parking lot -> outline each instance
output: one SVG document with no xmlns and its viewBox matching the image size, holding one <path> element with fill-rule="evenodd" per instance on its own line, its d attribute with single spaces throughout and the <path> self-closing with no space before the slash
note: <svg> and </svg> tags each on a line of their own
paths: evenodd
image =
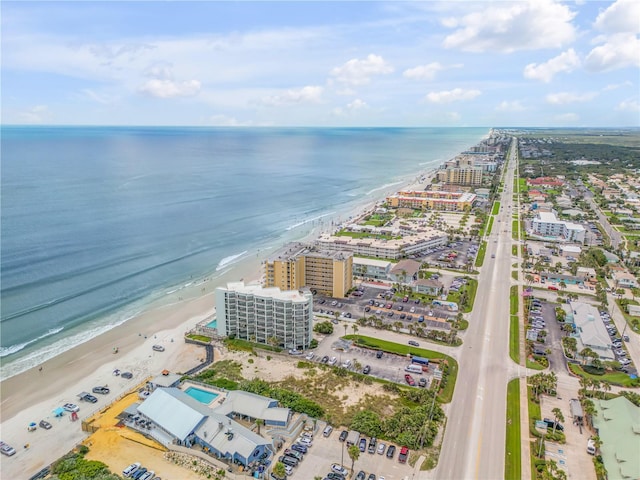
<svg viewBox="0 0 640 480">
<path fill-rule="evenodd" d="M 359 286 L 361 294 L 342 299 L 335 299 L 318 294 L 314 296 L 314 312 L 329 319 L 335 319 L 336 311 L 342 319 L 358 319 L 364 317 L 376 316 L 385 324 L 392 325 L 398 321 L 403 323 L 406 328 L 410 323 L 419 324 L 423 328 L 449 330 L 450 326 L 446 321 L 451 317 L 455 316 L 455 312 L 451 312 L 444 308 L 439 308 L 429 304 L 425 304 L 420 299 L 418 304 L 413 298 L 405 300 L 395 297 L 391 287 L 374 286 L 369 284 L 363 284 Z M 455 282 L 454 276 L 439 276 L 439 280 L 448 288 Z"/>
<path fill-rule="evenodd" d="M 340 340 L 338 336 L 344 333 L 341 326 L 337 326 L 332 336 L 321 342 L 316 350 L 312 353 L 314 358 L 306 358 L 310 362 L 323 363 L 337 367 L 341 366 L 349 370 L 361 372 L 366 366 L 370 367 L 368 375 L 398 383 L 405 383 L 405 368 L 412 362 L 410 357 L 380 352 L 355 346 L 349 341 Z M 437 364 L 431 364 L 424 367 L 422 373 L 410 373 L 418 384 L 421 378 L 425 379 L 425 386 L 429 386 Z"/>
<path fill-rule="evenodd" d="M 325 424 L 319 421 L 317 431 L 314 435 L 311 446 L 298 466 L 293 468 L 293 473 L 288 477 L 292 480 L 308 480 L 317 476 L 325 476 L 330 472 L 332 463 L 342 464 L 349 470 L 351 466 L 351 460 L 348 455 L 346 442 L 340 442 L 339 437 L 342 429 L 334 428 L 332 433 L 327 438 L 322 435 Z M 402 480 L 406 477 L 410 478 L 415 470 L 407 463 L 403 464 L 398 462 L 399 446 L 396 446 L 396 451 L 392 459 L 383 454 L 363 452 L 353 466 L 355 471 L 351 478 L 355 478 L 356 474 L 361 470 L 365 472 L 367 477 L 371 474 L 376 475 L 376 480 L 382 476 L 386 480 Z"/>
<path fill-rule="evenodd" d="M 415 258 L 432 266 L 437 266 L 445 268 L 463 269 L 468 264 L 473 264 L 479 247 L 477 242 L 467 241 L 458 241 L 430 249 Z"/>
</svg>

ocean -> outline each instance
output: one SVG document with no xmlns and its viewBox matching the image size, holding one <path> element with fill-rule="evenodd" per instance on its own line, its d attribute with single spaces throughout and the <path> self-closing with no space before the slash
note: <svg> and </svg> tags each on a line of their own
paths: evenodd
<svg viewBox="0 0 640 480">
<path fill-rule="evenodd" d="M 221 275 L 249 256 L 267 255 L 266 251 L 348 219 L 349 212 L 382 198 L 422 172 L 428 171 L 482 140 L 489 128 L 210 128 L 152 127 L 39 127 L 1 126 L 0 335 L 1 379 L 9 378 L 123 322 L 168 295 L 197 280 Z"/>
</svg>

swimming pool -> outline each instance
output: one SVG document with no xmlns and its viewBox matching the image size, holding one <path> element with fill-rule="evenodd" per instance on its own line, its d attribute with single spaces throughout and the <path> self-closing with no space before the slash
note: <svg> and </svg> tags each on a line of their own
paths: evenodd
<svg viewBox="0 0 640 480">
<path fill-rule="evenodd" d="M 210 404 L 213 400 L 219 396 L 218 394 L 205 390 L 195 387 L 188 387 L 185 391 L 185 393 L 193 398 L 198 401 L 204 404 Z"/>
<path fill-rule="evenodd" d="M 217 319 L 216 319 L 207 324 L 206 327 L 214 329 L 217 329 Z"/>
</svg>

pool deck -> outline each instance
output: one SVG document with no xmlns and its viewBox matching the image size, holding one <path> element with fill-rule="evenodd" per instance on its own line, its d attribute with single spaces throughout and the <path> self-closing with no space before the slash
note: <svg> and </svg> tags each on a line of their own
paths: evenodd
<svg viewBox="0 0 640 480">
<path fill-rule="evenodd" d="M 181 384 L 180 388 L 184 393 L 190 387 L 196 388 L 202 390 L 210 392 L 218 395 L 213 401 L 207 404 L 202 404 L 207 406 L 210 408 L 214 408 L 222 404 L 226 398 L 228 392 L 219 390 L 211 386 L 197 382 L 187 380 Z"/>
</svg>

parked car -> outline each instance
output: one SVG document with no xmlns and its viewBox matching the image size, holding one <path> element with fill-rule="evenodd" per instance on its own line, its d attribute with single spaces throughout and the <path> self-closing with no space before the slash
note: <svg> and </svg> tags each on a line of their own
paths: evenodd
<svg viewBox="0 0 640 480">
<path fill-rule="evenodd" d="M 147 468 L 143 467 L 141 467 L 132 474 L 131 476 L 134 480 L 138 480 L 147 472 Z"/>
<path fill-rule="evenodd" d="M 329 472 L 326 477 L 326 479 L 333 480 L 345 480 L 346 476 L 338 473 L 336 472 Z"/>
<path fill-rule="evenodd" d="M 401 463 L 406 463 L 408 457 L 409 451 L 409 450 L 406 446 L 402 446 L 404 447 L 401 447 L 398 458 L 398 461 Z"/>
<path fill-rule="evenodd" d="M 323 431 L 323 436 L 326 437 L 330 436 L 333 430 L 333 427 L 329 425 L 327 425 Z"/>
<path fill-rule="evenodd" d="M 392 457 L 393 459 L 396 449 L 396 448 L 394 445 L 390 445 L 387 450 L 386 456 L 391 459 Z"/>
<path fill-rule="evenodd" d="M 371 370 L 371 369 L 370 365 L 365 365 L 365 366 L 362 373 L 365 374 L 369 374 Z"/>
<path fill-rule="evenodd" d="M 52 426 L 49 422 L 45 420 L 41 420 L 39 423 L 39 426 L 42 428 L 47 430 L 52 428 Z"/>
<path fill-rule="evenodd" d="M 16 450 L 12 447 L 4 442 L 0 442 L 0 451 L 3 455 L 7 456 L 11 456 L 15 454 Z"/>
<path fill-rule="evenodd" d="M 421 377 L 419 380 L 418 385 L 423 388 L 425 388 L 427 385 L 427 379 L 425 377 Z"/>
<path fill-rule="evenodd" d="M 361 438 L 359 444 L 359 448 L 361 452 L 363 452 L 367 449 L 366 448 L 367 443 L 366 438 Z"/>
<path fill-rule="evenodd" d="M 126 477 L 130 477 L 134 474 L 137 469 L 141 467 L 141 463 L 137 462 L 130 465 L 123 470 L 123 475 Z"/>
<path fill-rule="evenodd" d="M 409 345 L 418 347 L 419 345 L 419 343 L 415 341 L 411 340 L 409 341 L 408 342 Z"/>
<path fill-rule="evenodd" d="M 382 351 L 378 351 L 376 354 L 376 358 L 380 359 L 381 357 L 382 359 L 383 353 Z"/>
<path fill-rule="evenodd" d="M 331 357 L 328 363 L 330 365 L 335 365 L 337 362 L 337 357 L 333 356 L 334 357 Z"/>
<path fill-rule="evenodd" d="M 105 395 L 105 394 L 109 394 L 110 391 L 108 387 L 102 386 L 95 386 L 97 387 L 93 387 L 92 392 Z"/>
<path fill-rule="evenodd" d="M 292 457 L 286 456 L 280 456 L 278 460 L 285 465 L 288 465 L 294 467 L 298 465 L 298 460 Z"/>
<path fill-rule="evenodd" d="M 411 386 L 415 386 L 416 384 L 416 383 L 412 376 L 408 374 L 405 374 L 404 377 L 407 384 Z"/>
<path fill-rule="evenodd" d="M 564 427 L 558 422 L 554 422 L 556 421 L 546 418 L 545 417 L 543 421 L 547 424 L 548 428 L 553 429 L 555 425 L 555 427 L 557 431 L 564 431 Z"/>
<path fill-rule="evenodd" d="M 152 480 L 155 476 L 155 472 L 153 471 L 147 471 L 147 472 L 143 474 L 140 478 L 140 480 Z"/>
<path fill-rule="evenodd" d="M 328 363 L 329 359 L 329 356 L 326 355 L 322 357 L 321 362 L 322 363 Z"/>
<path fill-rule="evenodd" d="M 355 478 L 355 480 L 366 480 L 366 474 L 363 470 L 359 471 Z"/>
<path fill-rule="evenodd" d="M 99 400 L 96 397 L 90 394 L 86 393 L 80 399 L 91 403 L 95 403 Z"/>
<path fill-rule="evenodd" d="M 130 379 L 133 378 L 133 374 L 130 372 L 123 372 L 122 374 L 121 372 L 121 377 L 126 379 Z"/>
<path fill-rule="evenodd" d="M 346 476 L 348 473 L 347 469 L 341 465 L 334 462 L 331 466 L 331 470 L 336 473 Z"/>
<path fill-rule="evenodd" d="M 62 406 L 65 411 L 72 412 L 77 412 L 81 409 L 78 406 L 72 403 L 66 403 Z"/>
<path fill-rule="evenodd" d="M 165 351 L 165 348 L 163 346 L 159 345 L 155 344 L 157 345 L 153 345 L 152 348 L 155 351 L 161 352 Z"/>
<path fill-rule="evenodd" d="M 312 440 L 308 437 L 307 437 L 302 436 L 297 439 L 297 443 L 299 443 L 308 447 L 312 446 Z"/>
<path fill-rule="evenodd" d="M 368 448 L 368 453 L 370 454 L 374 454 L 376 450 L 377 440 L 374 436 L 370 440 Z"/>
<path fill-rule="evenodd" d="M 348 432 L 347 430 L 343 430 L 340 434 L 339 439 L 339 441 L 344 442 L 348 436 Z"/>
<path fill-rule="evenodd" d="M 306 453 L 309 451 L 308 450 L 307 446 L 299 443 L 294 443 L 291 447 L 292 450 L 298 451 L 302 453 Z"/>
<path fill-rule="evenodd" d="M 386 444 L 384 442 L 380 442 L 382 443 L 379 443 L 377 449 L 377 453 L 381 455 L 384 454 L 386 448 Z"/>
<path fill-rule="evenodd" d="M 284 454 L 286 456 L 292 457 L 298 460 L 299 461 L 303 460 L 304 457 L 302 453 L 294 450 L 289 449 L 285 449 Z"/>
</svg>

